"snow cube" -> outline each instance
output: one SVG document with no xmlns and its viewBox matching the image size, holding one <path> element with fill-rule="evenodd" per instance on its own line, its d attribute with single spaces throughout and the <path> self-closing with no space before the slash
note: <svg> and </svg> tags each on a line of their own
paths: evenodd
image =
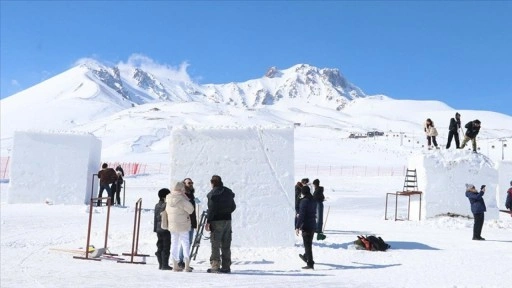
<svg viewBox="0 0 512 288">
<path fill-rule="evenodd" d="M 90 204 L 91 192 L 96 196 L 98 187 L 98 180 L 94 179 L 95 183 L 93 187 L 93 174 L 97 173 L 99 169 L 101 153 L 101 141 L 92 135 L 84 135 L 26 132 L 15 132 L 13 142 L 13 151 L 10 172 L 10 180 L 8 192 L 8 203 L 86 204 Z"/>
</svg>

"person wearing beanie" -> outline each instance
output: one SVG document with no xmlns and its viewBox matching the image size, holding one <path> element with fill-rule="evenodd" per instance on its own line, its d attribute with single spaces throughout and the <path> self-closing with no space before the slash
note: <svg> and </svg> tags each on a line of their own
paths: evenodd
<svg viewBox="0 0 512 288">
<path fill-rule="evenodd" d="M 166 188 L 163 188 L 158 191 L 159 202 L 155 205 L 154 214 L 154 232 L 157 233 L 157 251 L 155 252 L 159 265 L 159 270 L 172 270 L 172 268 L 168 265 L 169 263 L 171 240 L 170 232 L 166 229 L 162 228 L 162 212 L 165 213 L 166 204 L 165 201 L 166 197 L 170 192 L 170 190 Z"/>
<path fill-rule="evenodd" d="M 319 179 L 315 179 L 313 182 L 314 191 L 313 196 L 313 198 L 316 202 L 316 209 L 317 217 L 316 226 L 317 240 L 323 240 L 327 237 L 323 234 L 323 210 L 324 208 L 323 201 L 325 201 L 324 191 L 324 187 L 320 186 L 320 182 Z"/>
<path fill-rule="evenodd" d="M 473 235 L 472 240 L 485 240 L 481 235 L 481 233 L 484 221 L 484 212 L 486 212 L 486 206 L 483 197 L 485 193 L 485 185 L 482 185 L 479 193 L 476 189 L 474 185 L 470 184 L 466 184 L 466 190 L 465 195 L 469 200 L 474 218 Z"/>
<path fill-rule="evenodd" d="M 454 138 L 456 146 L 456 150 L 460 148 L 460 143 L 459 132 L 458 132 L 461 128 L 461 122 L 460 115 L 458 112 L 455 114 L 455 118 L 451 118 L 450 121 L 449 127 L 448 140 L 446 145 L 446 149 L 449 149 L 451 145 L 452 139 Z"/>
<path fill-rule="evenodd" d="M 481 122 L 477 119 L 469 122 L 465 125 L 466 131 L 463 142 L 462 143 L 459 149 L 463 149 L 469 140 L 471 140 L 472 144 L 473 152 L 477 153 L 477 148 L 476 137 L 478 134 L 480 130 L 481 126 Z"/>
<path fill-rule="evenodd" d="M 313 237 L 316 229 L 316 202 L 311 194 L 309 186 L 304 186 L 301 190 L 301 198 L 299 207 L 299 211 L 296 223 L 295 231 L 297 236 L 302 233 L 303 244 L 305 249 L 305 254 L 298 254 L 302 260 L 306 262 L 306 266 L 302 267 L 302 269 L 314 269 L 314 264 L 312 248 Z"/>
<path fill-rule="evenodd" d="M 511 186 L 507 191 L 507 195 L 505 203 L 505 207 L 511 211 L 512 213 L 512 181 L 510 181 L 510 186 Z M 511 215 L 512 217 L 512 214 Z"/>
</svg>

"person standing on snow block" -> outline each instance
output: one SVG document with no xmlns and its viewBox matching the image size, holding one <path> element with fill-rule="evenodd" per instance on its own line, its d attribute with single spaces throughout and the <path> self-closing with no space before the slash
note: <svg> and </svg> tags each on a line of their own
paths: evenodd
<svg viewBox="0 0 512 288">
<path fill-rule="evenodd" d="M 304 186 L 301 191 L 301 198 L 299 208 L 299 213 L 297 218 L 296 229 L 296 234 L 298 237 L 301 231 L 302 233 L 303 243 L 305 250 L 305 255 L 299 254 L 299 255 L 302 260 L 306 262 L 306 266 L 302 267 L 302 269 L 314 269 L 314 264 L 312 248 L 313 238 L 316 228 L 316 202 L 311 194 L 309 186 Z"/>
<path fill-rule="evenodd" d="M 429 118 L 428 118 L 425 123 L 424 130 L 426 134 L 427 138 L 428 145 L 428 149 L 431 150 L 432 148 L 431 144 L 433 143 L 434 147 L 437 149 L 439 149 L 436 139 L 436 138 L 438 135 L 437 129 L 434 126 L 434 125 L 433 121 Z"/>
<path fill-rule="evenodd" d="M 320 186 L 320 182 L 319 179 L 315 179 L 313 182 L 314 191 L 313 196 L 313 198 L 316 202 L 316 226 L 317 240 L 323 240 L 327 237 L 323 234 L 323 213 L 324 207 L 323 203 L 325 200 L 324 191 L 324 187 Z"/>
<path fill-rule="evenodd" d="M 208 203 L 208 207 L 207 220 L 205 226 L 206 231 L 210 231 L 211 235 L 210 239 L 211 245 L 211 253 L 210 260 L 211 268 L 207 269 L 207 273 L 230 273 L 231 257 L 232 225 L 231 226 L 232 214 L 236 210 L 236 205 L 234 199 L 235 195 L 232 190 L 224 186 L 221 177 L 217 175 L 213 175 L 210 181 L 212 189 L 207 195 Z"/>
<path fill-rule="evenodd" d="M 455 139 L 456 149 L 459 149 L 460 147 L 459 131 L 461 128 L 461 124 L 460 115 L 458 112 L 455 114 L 455 118 L 451 118 L 450 121 L 449 127 L 448 140 L 446 145 L 446 149 L 449 149 L 453 138 Z"/>
<path fill-rule="evenodd" d="M 483 197 L 485 193 L 485 185 L 481 186 L 480 192 L 477 191 L 474 185 L 470 184 L 466 184 L 466 190 L 465 195 L 470 200 L 471 210 L 474 216 L 473 236 L 472 240 L 486 240 L 481 237 L 481 233 L 484 221 L 484 212 L 486 212 L 486 206 Z"/>
<path fill-rule="evenodd" d="M 108 164 L 103 162 L 102 166 L 102 170 L 98 172 L 97 176 L 100 180 L 100 188 L 98 196 L 98 198 L 102 198 L 103 192 L 105 189 L 107 192 L 108 197 L 111 199 L 110 204 L 114 203 L 113 202 L 113 194 L 110 185 L 116 181 L 118 177 L 114 169 L 110 168 L 108 168 Z M 100 199 L 97 202 L 97 206 L 101 206 L 102 204 L 102 200 Z"/>
<path fill-rule="evenodd" d="M 505 207 L 511 211 L 512 213 L 512 181 L 510 181 L 510 187 L 507 192 L 507 195 L 505 203 Z"/>
<path fill-rule="evenodd" d="M 170 194 L 170 190 L 166 188 L 163 188 L 158 191 L 159 202 L 155 205 L 154 214 L 154 230 L 153 232 L 157 233 L 157 251 L 154 253 L 158 260 L 160 270 L 173 270 L 169 265 L 171 238 L 170 232 L 166 229 L 162 228 L 163 224 L 162 223 L 162 212 L 165 213 L 166 204 L 165 201 L 167 195 Z"/>
<path fill-rule="evenodd" d="M 463 142 L 462 143 L 460 149 L 463 149 L 466 145 L 469 140 L 471 140 L 472 144 L 473 152 L 477 152 L 477 148 L 476 137 L 478 134 L 480 130 L 481 126 L 481 122 L 477 119 L 469 122 L 465 125 L 466 131 Z"/>
</svg>

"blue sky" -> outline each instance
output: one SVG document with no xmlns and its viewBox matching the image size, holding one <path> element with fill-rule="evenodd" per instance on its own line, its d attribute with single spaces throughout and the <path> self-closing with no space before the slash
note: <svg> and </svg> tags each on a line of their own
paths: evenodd
<svg viewBox="0 0 512 288">
<path fill-rule="evenodd" d="M 511 115 L 512 93 L 512 2 L 484 1 L 478 2 L 456 1 L 440 2 L 388 1 L 200 1 L 2 1 L 0 34 L 1 98 L 9 96 L 68 69 L 80 58 L 91 57 L 106 63 L 125 61 L 133 54 L 143 54 L 159 63 L 177 67 L 186 61 L 189 75 L 199 83 L 215 83 L 238 82 L 261 77 L 271 65 L 283 69 L 304 62 L 319 67 L 338 68 L 348 80 L 361 88 L 366 94 L 384 94 L 396 99 L 416 99 L 439 100 L 457 109 L 491 110 Z"/>
</svg>

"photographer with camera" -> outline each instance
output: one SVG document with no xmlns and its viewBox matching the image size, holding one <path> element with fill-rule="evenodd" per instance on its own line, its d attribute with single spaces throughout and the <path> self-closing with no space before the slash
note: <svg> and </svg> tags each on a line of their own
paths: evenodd
<svg viewBox="0 0 512 288">
<path fill-rule="evenodd" d="M 484 212 L 486 212 L 486 206 L 483 197 L 485 193 L 485 189 L 486 185 L 482 185 L 479 193 L 476 189 L 474 185 L 470 184 L 466 184 L 466 190 L 465 194 L 468 198 L 470 202 L 471 206 L 471 210 L 474 216 L 473 236 L 472 240 L 486 240 L 481 237 L 481 233 L 484 221 Z"/>
</svg>

